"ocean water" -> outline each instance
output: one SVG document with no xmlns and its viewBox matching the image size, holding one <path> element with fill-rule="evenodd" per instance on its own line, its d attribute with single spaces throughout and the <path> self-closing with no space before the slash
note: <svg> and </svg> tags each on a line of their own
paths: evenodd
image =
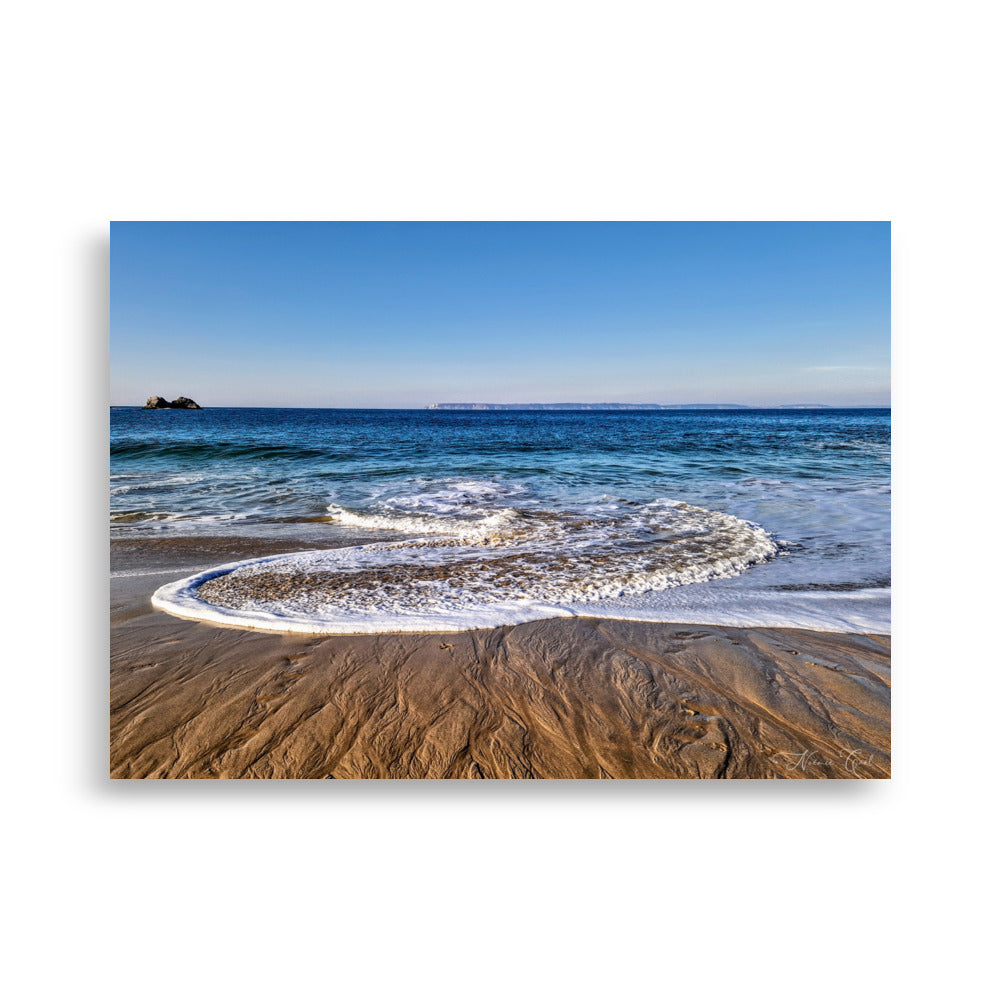
<svg viewBox="0 0 1000 1000">
<path fill-rule="evenodd" d="M 314 551 L 213 568 L 158 591 L 157 605 L 183 615 L 267 628 L 341 632 L 460 629 L 572 614 L 742 625 L 788 625 L 832 630 L 888 632 L 890 600 L 890 412 L 886 409 L 683 411 L 512 411 L 236 409 L 166 412 L 114 407 L 111 411 L 111 538 L 234 536 L 309 543 Z"/>
</svg>

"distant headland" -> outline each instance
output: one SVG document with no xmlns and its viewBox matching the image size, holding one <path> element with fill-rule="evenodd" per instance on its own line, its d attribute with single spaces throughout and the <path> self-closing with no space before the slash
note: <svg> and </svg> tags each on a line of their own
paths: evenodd
<svg viewBox="0 0 1000 1000">
<path fill-rule="evenodd" d="M 144 405 L 143 409 L 202 409 L 202 407 L 193 400 L 187 397 L 182 396 L 170 401 L 161 396 L 151 396 Z"/>
<path fill-rule="evenodd" d="M 628 410 L 742 410 L 756 408 L 743 404 L 715 403 L 669 404 L 639 403 L 528 403 L 520 404 L 476 403 L 440 403 L 428 405 L 427 409 L 444 410 Z M 823 404 L 786 404 L 772 408 L 779 409 L 819 409 L 832 408 Z"/>
</svg>

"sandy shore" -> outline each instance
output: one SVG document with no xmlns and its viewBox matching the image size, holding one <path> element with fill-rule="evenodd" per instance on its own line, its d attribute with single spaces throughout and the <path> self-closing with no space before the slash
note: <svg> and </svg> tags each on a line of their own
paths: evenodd
<svg viewBox="0 0 1000 1000">
<path fill-rule="evenodd" d="M 627 778 L 844 778 L 889 776 L 889 637 L 779 629 L 645 623 L 585 618 L 552 620 L 464 633 L 313 637 L 269 634 L 186 621 L 153 610 L 148 599 L 157 586 L 195 569 L 243 557 L 246 544 L 217 539 L 192 543 L 116 544 L 111 550 L 113 574 L 111 596 L 111 773 L 113 777 L 451 778 L 466 777 Z"/>
</svg>

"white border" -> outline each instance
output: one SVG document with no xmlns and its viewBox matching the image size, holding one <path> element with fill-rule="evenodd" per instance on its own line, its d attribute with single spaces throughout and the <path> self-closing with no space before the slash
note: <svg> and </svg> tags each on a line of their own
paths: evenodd
<svg viewBox="0 0 1000 1000">
<path fill-rule="evenodd" d="M 6 464 L 10 619 L 6 703 L 11 988 L 17 995 L 61 994 L 98 980 L 107 995 L 274 997 L 335 988 L 344 995 L 387 996 L 433 982 L 435 996 L 621 995 L 706 988 L 737 995 L 888 996 L 921 986 L 974 995 L 990 977 L 979 895 L 992 851 L 987 813 L 994 684 L 990 460 L 996 227 L 993 132 L 996 63 L 987 5 L 966 2 L 942 8 L 890 2 L 715 4 L 418 3 L 142 4 L 19 5 L 6 20 L 7 157 L 4 325 L 9 353 Z M 318 789 L 294 783 L 109 785 L 99 772 L 106 693 L 105 527 L 106 223 L 109 218 L 892 219 L 894 264 L 895 698 L 892 782 L 778 785 L 357 785 Z"/>
</svg>

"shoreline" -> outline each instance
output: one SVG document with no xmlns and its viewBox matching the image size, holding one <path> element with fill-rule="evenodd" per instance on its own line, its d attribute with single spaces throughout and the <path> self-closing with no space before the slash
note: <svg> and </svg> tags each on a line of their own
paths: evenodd
<svg viewBox="0 0 1000 1000">
<path fill-rule="evenodd" d="M 310 556 L 370 543 L 368 539 L 331 540 L 328 534 L 300 530 L 281 534 L 179 535 L 116 538 L 111 542 L 112 590 L 129 578 L 158 577 L 150 593 L 155 605 L 165 612 L 187 620 L 278 634 L 333 635 L 453 633 L 559 618 L 600 618 L 657 624 L 683 623 L 738 628 L 785 628 L 853 635 L 890 635 L 888 590 L 836 584 L 787 585 L 739 592 L 733 588 L 748 586 L 744 574 L 694 583 L 619 600 L 603 598 L 580 603 L 567 603 L 538 600 L 472 608 L 456 622 L 418 613 L 361 619 L 350 613 L 334 621 L 299 613 L 288 614 L 201 602 L 196 592 L 198 587 L 250 562 L 262 566 L 294 554 Z M 772 568 L 769 562 L 751 569 L 757 581 Z M 774 608 L 769 591 L 783 591 L 782 607 Z M 788 591 L 800 591 L 795 607 L 788 605 Z M 706 586 L 712 596 L 706 601 Z M 857 601 L 869 602 L 863 609 Z"/>
<path fill-rule="evenodd" d="M 160 583 L 177 579 L 179 568 L 223 554 L 242 555 L 247 538 L 113 542 L 112 572 L 111 589 L 111 777 L 451 778 L 458 777 L 635 778 L 832 778 L 889 777 L 890 636 L 802 629 L 646 622 L 600 617 L 557 618 L 469 631 L 343 635 L 288 634 L 213 625 L 155 611 L 149 599 Z M 290 552 L 287 539 L 273 542 Z"/>
</svg>

